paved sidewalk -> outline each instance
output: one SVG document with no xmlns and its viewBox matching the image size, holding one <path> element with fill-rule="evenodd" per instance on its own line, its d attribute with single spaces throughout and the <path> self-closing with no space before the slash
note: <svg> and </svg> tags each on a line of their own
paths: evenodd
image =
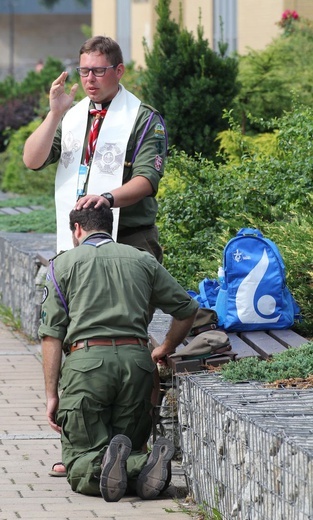
<svg viewBox="0 0 313 520">
<path fill-rule="evenodd" d="M 0 443 L 0 520 L 33 520 L 37 519 L 72 520 L 84 520 L 100 518 L 104 520 L 172 520 L 186 520 L 191 517 L 182 511 L 175 496 L 183 497 L 184 487 L 184 478 L 178 476 L 178 469 L 174 467 L 173 484 L 166 494 L 153 501 L 143 501 L 136 497 L 125 497 L 117 503 L 107 503 L 100 497 L 89 497 L 72 492 L 65 478 L 52 478 L 48 474 L 53 462 L 61 460 L 61 453 L 59 437 L 47 424 L 45 416 L 45 402 L 43 378 L 39 346 L 27 343 L 26 338 L 12 331 L 0 322 L 0 404 L 1 420 Z"/>
</svg>

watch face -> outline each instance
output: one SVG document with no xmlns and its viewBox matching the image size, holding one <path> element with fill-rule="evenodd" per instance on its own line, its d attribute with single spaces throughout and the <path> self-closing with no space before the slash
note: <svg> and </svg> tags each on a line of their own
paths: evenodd
<svg viewBox="0 0 313 520">
<path fill-rule="evenodd" d="M 110 193 L 103 193 L 102 196 L 106 198 L 109 202 L 110 204 L 110 206 L 111 208 L 114 202 L 114 198 L 112 194 Z"/>
</svg>

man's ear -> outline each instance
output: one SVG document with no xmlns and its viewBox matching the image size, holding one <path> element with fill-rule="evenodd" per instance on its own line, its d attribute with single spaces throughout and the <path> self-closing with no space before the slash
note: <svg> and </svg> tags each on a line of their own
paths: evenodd
<svg viewBox="0 0 313 520">
<path fill-rule="evenodd" d="M 125 71 L 125 67 L 124 64 L 120 63 L 122 64 L 117 65 L 116 69 L 116 73 L 119 80 L 121 79 Z"/>
<path fill-rule="evenodd" d="M 75 228 L 73 233 L 74 233 L 75 238 L 79 240 L 81 238 L 82 234 L 82 228 L 80 224 L 76 222 L 75 221 L 74 226 Z"/>
</svg>

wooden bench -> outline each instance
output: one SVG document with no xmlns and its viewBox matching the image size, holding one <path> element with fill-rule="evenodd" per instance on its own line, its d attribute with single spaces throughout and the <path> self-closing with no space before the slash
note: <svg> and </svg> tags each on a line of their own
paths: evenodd
<svg viewBox="0 0 313 520">
<path fill-rule="evenodd" d="M 309 341 L 289 328 L 285 330 L 277 330 L 259 331 L 235 333 L 227 333 L 231 344 L 231 351 L 221 355 L 217 355 L 209 356 L 204 359 L 185 359 L 181 357 L 175 357 L 175 359 L 168 358 L 168 365 L 172 368 L 174 372 L 182 372 L 186 371 L 191 372 L 201 371 L 205 369 L 209 366 L 218 366 L 231 360 L 238 360 L 248 357 L 257 357 L 264 360 L 269 358 L 274 354 L 282 352 L 289 348 L 296 348 Z M 160 345 L 163 341 L 170 324 L 171 316 L 163 313 L 158 309 L 155 313 L 152 321 L 149 327 L 150 342 L 154 348 Z M 182 345 L 178 346 L 177 351 L 190 342 L 193 338 L 188 336 Z"/>
</svg>

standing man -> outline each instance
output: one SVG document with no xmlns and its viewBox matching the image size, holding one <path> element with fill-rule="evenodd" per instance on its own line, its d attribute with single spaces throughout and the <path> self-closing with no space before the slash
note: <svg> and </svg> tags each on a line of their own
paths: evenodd
<svg viewBox="0 0 313 520">
<path fill-rule="evenodd" d="M 157 206 L 155 198 L 164 169 L 167 146 L 166 132 L 163 120 L 157 111 L 143 103 L 119 84 L 125 70 L 121 49 L 115 41 L 108 37 L 96 36 L 86 41 L 80 49 L 80 65 L 77 69 L 87 97 L 72 107 L 78 85 L 74 85 L 68 94 L 64 91 L 67 72 L 63 72 L 52 84 L 50 92 L 50 110 L 43 122 L 26 141 L 24 149 L 24 163 L 29 169 L 40 170 L 52 163 L 58 162 L 56 178 L 57 252 L 73 247 L 67 224 L 68 214 L 73 207 L 79 210 L 94 202 L 114 209 L 114 225 L 113 234 L 117 241 L 142 248 L 150 252 L 161 262 L 162 250 L 158 242 L 158 231 L 155 225 Z"/>
<path fill-rule="evenodd" d="M 67 478 L 74 491 L 90 495 L 101 495 L 107 501 L 119 501 L 127 490 L 134 491 L 143 499 L 153 499 L 168 486 L 170 477 L 170 462 L 175 450 L 168 439 L 159 438 L 153 446 L 151 454 L 142 453 L 142 447 L 149 437 L 151 429 L 150 401 L 155 364 L 178 347 L 191 328 L 198 305 L 151 254 L 115 242 L 112 238 L 112 213 L 106 205 L 92 202 L 87 207 L 70 212 L 70 227 L 75 248 L 58 255 L 51 263 L 44 294 L 39 335 L 42 339 L 43 364 L 47 402 L 47 417 L 52 428 L 61 433 L 62 457 L 67 469 Z M 163 344 L 150 354 L 148 344 L 149 303 L 172 315 L 173 320 Z M 63 348 L 66 354 L 60 382 L 62 391 L 60 399 L 58 392 Z"/>
</svg>

